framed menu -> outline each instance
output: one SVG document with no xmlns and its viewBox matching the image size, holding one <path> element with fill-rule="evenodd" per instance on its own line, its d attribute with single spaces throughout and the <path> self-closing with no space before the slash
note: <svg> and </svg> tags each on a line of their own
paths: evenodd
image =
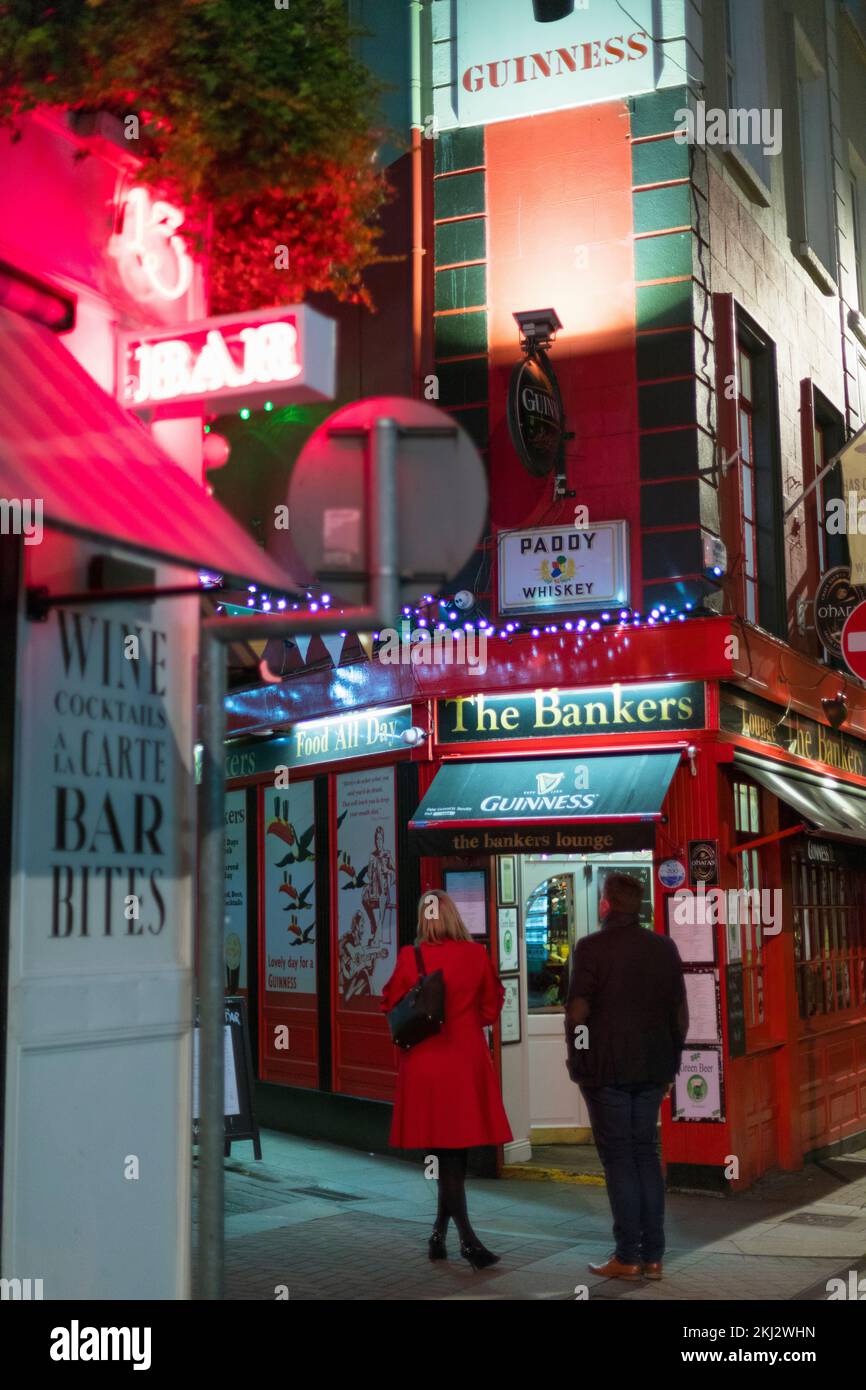
<svg viewBox="0 0 866 1390">
<path fill-rule="evenodd" d="M 464 923 L 471 935 L 476 938 L 486 937 L 488 933 L 487 912 L 487 873 L 483 870 L 458 870 L 444 872 L 444 889 L 453 900 Z"/>
<path fill-rule="evenodd" d="M 721 1031 L 719 983 L 717 972 L 713 969 L 696 970 L 686 968 L 684 977 L 689 1015 L 689 1029 L 686 1041 L 687 1046 L 695 1044 L 721 1045 Z"/>
<path fill-rule="evenodd" d="M 704 901 L 688 890 L 668 895 L 665 905 L 667 933 L 676 946 L 684 965 L 711 965 L 716 963 L 716 936 L 711 912 L 700 909 Z"/>
<path fill-rule="evenodd" d="M 517 911 L 516 907 L 498 907 L 497 918 L 498 922 L 499 970 L 502 974 L 519 970 L 518 930 Z"/>
<path fill-rule="evenodd" d="M 687 1048 L 683 1052 L 681 1069 L 676 1079 L 673 1097 L 672 1116 L 675 1121 L 698 1122 L 721 1122 L 725 1118 L 724 1095 L 721 1048 Z"/>
<path fill-rule="evenodd" d="M 501 1026 L 501 1041 L 503 1045 L 521 1042 L 521 1017 L 520 978 L 518 974 L 502 980 L 505 992 L 505 997 L 500 1018 Z"/>
</svg>

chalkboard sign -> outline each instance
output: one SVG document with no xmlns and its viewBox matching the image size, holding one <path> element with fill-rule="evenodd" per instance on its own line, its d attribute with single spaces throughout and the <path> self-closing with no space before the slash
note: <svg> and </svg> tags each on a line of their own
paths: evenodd
<svg viewBox="0 0 866 1390">
<path fill-rule="evenodd" d="M 728 1043 L 728 1052 L 731 1057 L 740 1057 L 746 1053 L 746 1042 L 743 969 L 742 964 L 728 964 L 726 971 L 726 1004 Z"/>
<path fill-rule="evenodd" d="M 253 1075 L 246 1016 L 246 1000 L 240 996 L 229 996 L 224 999 L 225 1019 L 224 1046 L 224 1117 L 225 1155 L 229 1156 L 232 1143 L 252 1139 L 256 1160 L 262 1158 L 259 1130 L 253 1110 Z M 193 1089 L 193 1143 L 199 1143 L 199 1086 L 200 1024 L 197 1006 L 194 1036 Z"/>
</svg>

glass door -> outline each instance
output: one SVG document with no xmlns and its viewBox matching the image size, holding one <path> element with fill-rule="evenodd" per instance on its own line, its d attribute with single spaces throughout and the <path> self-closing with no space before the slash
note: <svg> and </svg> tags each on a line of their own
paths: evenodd
<svg viewBox="0 0 866 1390">
<path fill-rule="evenodd" d="M 557 1011 L 563 1007 L 567 994 L 570 956 L 574 941 L 574 885 L 572 873 L 552 875 L 531 891 L 526 902 L 525 921 L 525 934 L 527 958 L 527 989 L 529 1013 Z"/>
</svg>

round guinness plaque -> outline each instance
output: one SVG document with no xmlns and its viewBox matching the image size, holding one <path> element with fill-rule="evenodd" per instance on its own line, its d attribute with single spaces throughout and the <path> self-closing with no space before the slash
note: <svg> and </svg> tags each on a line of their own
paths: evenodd
<svg viewBox="0 0 866 1390">
<path fill-rule="evenodd" d="M 543 476 L 550 472 L 559 459 L 564 432 L 564 415 L 558 384 L 545 352 L 540 349 L 514 366 L 509 389 L 507 414 L 510 435 L 515 448 L 527 471 L 534 476 Z"/>
<path fill-rule="evenodd" d="M 851 583 L 850 570 L 847 566 L 838 566 L 826 572 L 822 578 L 814 601 L 814 619 L 817 636 L 829 655 L 838 658 L 842 658 L 841 634 L 848 616 L 866 596 L 864 589 Z"/>
</svg>

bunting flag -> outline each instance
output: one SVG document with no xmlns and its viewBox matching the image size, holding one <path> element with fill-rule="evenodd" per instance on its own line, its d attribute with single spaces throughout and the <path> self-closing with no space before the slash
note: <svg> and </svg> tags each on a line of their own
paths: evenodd
<svg viewBox="0 0 866 1390">
<path fill-rule="evenodd" d="M 866 531 L 861 532 L 859 522 L 861 505 L 866 512 L 866 438 L 866 427 L 858 432 L 843 448 L 839 456 L 847 511 L 847 530 L 851 569 L 850 580 L 853 585 L 866 584 Z"/>
<path fill-rule="evenodd" d="M 307 653 L 312 639 L 312 635 L 295 635 L 292 639 L 296 646 L 301 657 L 302 662 L 306 663 Z"/>
<path fill-rule="evenodd" d="M 357 635 L 360 645 L 368 660 L 372 660 L 373 656 L 373 651 L 374 641 L 373 634 L 369 632 L 359 632 Z"/>
<path fill-rule="evenodd" d="M 322 635 L 321 639 L 330 657 L 335 668 L 339 666 L 345 640 L 342 634 L 339 633 L 327 636 Z"/>
</svg>

